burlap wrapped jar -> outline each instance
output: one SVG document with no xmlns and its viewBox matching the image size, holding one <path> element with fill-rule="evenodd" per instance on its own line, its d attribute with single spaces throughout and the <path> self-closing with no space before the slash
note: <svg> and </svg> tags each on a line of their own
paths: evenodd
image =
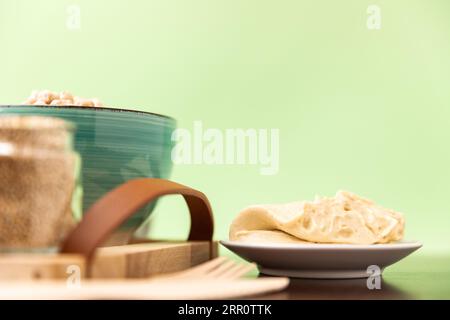
<svg viewBox="0 0 450 320">
<path fill-rule="evenodd" d="M 73 151 L 73 126 L 63 120 L 56 118 L 33 116 L 1 116 L 0 121 L 0 251 L 52 251 L 58 248 L 61 241 L 74 226 L 75 222 L 73 216 L 74 210 L 81 210 L 80 205 L 81 195 L 78 179 L 80 163 L 79 155 Z"/>
</svg>

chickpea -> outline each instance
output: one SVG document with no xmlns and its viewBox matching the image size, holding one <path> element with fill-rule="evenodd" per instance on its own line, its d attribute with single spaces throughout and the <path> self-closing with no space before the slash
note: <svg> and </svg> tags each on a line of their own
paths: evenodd
<svg viewBox="0 0 450 320">
<path fill-rule="evenodd" d="M 99 99 L 95 98 L 93 100 L 92 98 L 92 103 L 93 103 L 95 107 L 103 107 L 103 105 Z"/>
<path fill-rule="evenodd" d="M 67 100 L 59 100 L 61 101 L 61 105 L 66 106 L 70 106 L 74 105 L 74 104 L 73 100 L 65 99 Z"/>
<path fill-rule="evenodd" d="M 82 100 L 80 105 L 82 106 L 89 107 L 93 107 L 94 105 L 94 104 L 91 100 L 87 99 L 84 99 Z"/>
<path fill-rule="evenodd" d="M 74 96 L 73 99 L 73 105 L 77 106 L 81 106 L 81 100 L 83 99 L 77 96 Z"/>
<path fill-rule="evenodd" d="M 30 105 L 40 105 L 63 106 L 71 106 L 98 107 L 102 107 L 103 105 L 98 98 L 91 99 L 87 99 L 75 96 L 68 92 L 64 91 L 57 93 L 47 90 L 39 91 L 33 90 L 30 96 L 24 103 Z"/>
<path fill-rule="evenodd" d="M 32 104 L 35 105 L 47 105 L 46 101 L 41 100 L 37 100 Z"/>
<path fill-rule="evenodd" d="M 91 100 L 78 97 L 75 97 L 74 100 L 74 105 L 79 106 L 93 107 L 94 105 L 92 101 Z"/>
<path fill-rule="evenodd" d="M 58 99 L 54 99 L 56 100 L 51 101 L 50 105 L 53 106 L 58 106 L 62 105 L 61 102 L 62 104 L 62 100 Z"/>
<path fill-rule="evenodd" d="M 39 93 L 38 94 L 36 100 L 39 101 L 45 102 L 45 104 L 49 103 L 50 101 L 50 92 L 48 91 L 43 91 Z"/>
<path fill-rule="evenodd" d="M 23 104 L 28 105 L 32 105 L 36 102 L 36 98 L 30 97 L 28 99 L 23 102 Z"/>
<path fill-rule="evenodd" d="M 72 100 L 72 102 L 74 98 L 72 94 L 66 91 L 64 91 L 59 94 L 59 99 L 64 100 Z"/>
<path fill-rule="evenodd" d="M 45 104 L 49 104 L 53 100 L 56 98 L 56 94 L 48 90 L 45 90 L 38 93 L 37 98 L 37 100 L 40 100 L 45 102 Z"/>
</svg>

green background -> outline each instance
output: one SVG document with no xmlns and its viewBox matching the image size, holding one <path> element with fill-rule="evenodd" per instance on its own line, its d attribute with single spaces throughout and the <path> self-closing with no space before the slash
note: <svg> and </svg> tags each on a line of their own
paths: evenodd
<svg viewBox="0 0 450 320">
<path fill-rule="evenodd" d="M 201 120 L 205 128 L 280 128 L 280 169 L 277 175 L 261 176 L 257 165 L 177 165 L 171 178 L 204 191 L 209 197 L 215 211 L 217 239 L 227 238 L 228 226 L 240 209 L 250 204 L 294 201 L 313 198 L 316 194 L 332 196 L 338 189 L 349 190 L 372 199 L 381 204 L 405 213 L 407 224 L 406 238 L 425 242 L 421 254 L 449 252 L 450 242 L 450 0 L 359 1 L 167 0 L 162 1 L 72 0 L 0 0 L 0 103 L 21 103 L 33 89 L 67 90 L 84 97 L 97 97 L 109 105 L 163 113 L 175 117 L 179 127 L 191 129 L 194 120 Z M 182 199 L 166 198 L 159 205 L 154 215 L 151 230 L 154 237 L 183 238 L 187 233 L 189 223 Z M 369 30 L 366 25 L 367 7 L 372 4 L 381 7 L 381 30 Z M 67 29 L 67 5 L 78 4 L 81 10 L 81 29 Z"/>
</svg>

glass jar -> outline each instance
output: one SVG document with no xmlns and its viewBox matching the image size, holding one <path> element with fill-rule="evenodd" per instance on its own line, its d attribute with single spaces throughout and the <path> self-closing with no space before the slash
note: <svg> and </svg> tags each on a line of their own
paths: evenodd
<svg viewBox="0 0 450 320">
<path fill-rule="evenodd" d="M 82 191 L 79 179 L 80 174 L 81 160 L 79 156 L 73 149 L 73 143 L 74 125 L 58 118 L 34 116 L 1 116 L 0 121 L 0 251 L 49 252 L 56 251 L 62 241 L 76 224 L 74 216 L 80 216 Z"/>
</svg>

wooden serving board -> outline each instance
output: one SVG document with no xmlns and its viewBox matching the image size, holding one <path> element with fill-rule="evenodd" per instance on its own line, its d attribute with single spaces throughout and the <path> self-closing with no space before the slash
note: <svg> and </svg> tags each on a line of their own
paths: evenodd
<svg viewBox="0 0 450 320">
<path fill-rule="evenodd" d="M 0 254 L 0 280 L 27 280 L 50 279 L 67 279 L 76 272 L 82 278 L 139 278 L 148 277 L 159 274 L 179 271 L 189 268 L 217 257 L 217 242 L 208 242 L 204 241 L 194 242 L 170 242 L 150 241 L 145 243 L 138 243 L 126 245 L 98 248 L 94 259 L 89 263 L 80 255 L 58 254 Z"/>
</svg>

